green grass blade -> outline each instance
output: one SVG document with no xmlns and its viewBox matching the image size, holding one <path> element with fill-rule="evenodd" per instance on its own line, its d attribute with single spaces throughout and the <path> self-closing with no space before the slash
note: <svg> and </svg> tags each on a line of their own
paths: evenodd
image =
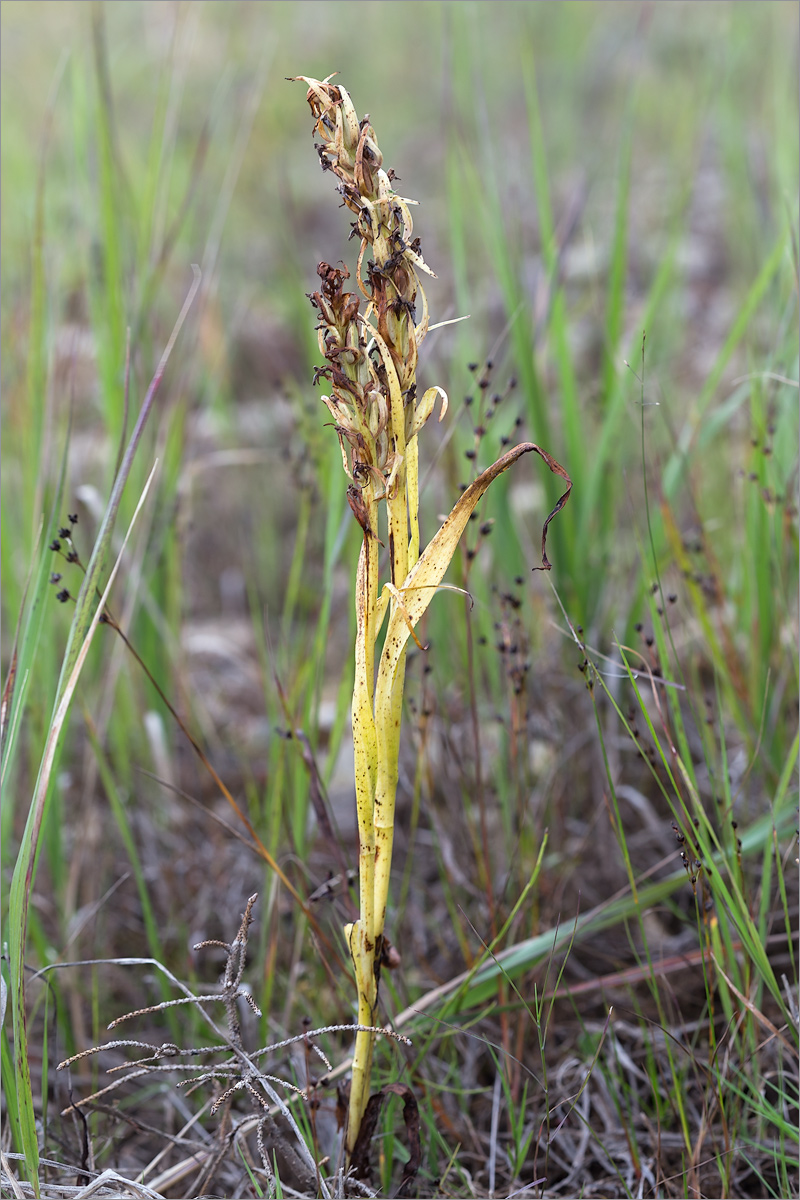
<svg viewBox="0 0 800 1200">
<path fill-rule="evenodd" d="M 14 1059 L 23 1149 L 31 1181 L 38 1197 L 38 1149 L 27 1047 L 24 965 L 28 910 L 41 841 L 41 831 L 72 698 L 107 596 L 120 562 L 119 557 L 98 606 L 96 597 L 121 497 L 143 431 L 174 344 L 199 285 L 199 272 L 195 272 L 194 282 L 143 402 L 142 408 L 112 490 L 77 601 L 66 649 L 54 709 L 11 884 L 9 907 L 9 932 L 14 1024 Z M 149 486 L 149 482 L 136 507 L 135 520 Z"/>
<path fill-rule="evenodd" d="M 724 370 L 736 348 L 749 328 L 752 319 L 786 256 L 789 242 L 788 233 L 784 228 L 779 236 L 749 290 L 726 339 L 708 375 L 692 412 L 684 424 L 678 438 L 677 445 L 665 467 L 663 475 L 663 488 L 668 499 L 674 498 L 694 440 L 703 417 L 714 396 Z"/>
<path fill-rule="evenodd" d="M 103 331 L 97 342 L 99 366 L 106 421 L 113 443 L 118 443 L 122 434 L 122 421 L 124 412 L 122 367 L 125 360 L 126 323 L 124 314 L 123 293 L 124 286 L 121 250 L 126 241 L 121 228 L 122 208 L 122 181 L 118 158 L 119 151 L 113 126 L 113 109 L 106 44 L 104 7 L 94 3 L 91 14 L 92 34 L 97 92 L 95 111 L 99 192 L 99 226 L 102 261 L 102 278 L 94 280 L 94 328 Z"/>
<path fill-rule="evenodd" d="M 0 750 L 0 784 L 5 786 L 11 779 L 21 725 L 46 609 L 52 554 L 47 540 L 49 532 L 55 529 L 63 498 L 69 439 L 66 440 L 59 479 L 47 524 L 43 524 L 37 548 L 33 584 L 24 602 L 24 610 L 21 616 L 21 633 L 14 648 L 9 674 L 4 687 L 2 722 L 2 746 Z M 3 805 L 4 821 L 13 814 L 13 805 L 9 802 Z M 4 824 L 4 833 L 9 831 Z"/>
<path fill-rule="evenodd" d="M 10 1126 L 11 1140 L 19 1153 L 24 1153 L 22 1131 L 17 1094 L 17 1088 L 13 1054 L 9 1045 L 5 1029 L 0 1032 L 0 1078 L 2 1086 L 7 1118 Z"/>
<path fill-rule="evenodd" d="M 448 1001 L 446 1012 L 448 1019 L 482 1005 L 496 994 L 497 981 L 502 971 L 513 979 L 539 964 L 546 956 L 564 948 L 572 939 L 576 942 L 635 917 L 641 912 L 661 903 L 686 883 L 686 871 L 681 867 L 664 879 L 652 884 L 640 883 L 638 887 L 638 905 L 630 894 L 624 894 L 558 927 L 524 940 L 505 950 L 496 952 L 492 961 L 486 962 L 482 955 L 470 970 L 416 1001 L 396 1022 L 398 1029 L 440 999 L 446 999 L 455 993 L 455 998 Z M 792 826 L 794 814 L 784 797 L 783 802 L 755 822 L 741 835 L 743 856 L 762 849 L 771 838 L 773 827 L 780 836 L 786 836 Z"/>
<path fill-rule="evenodd" d="M 51 720 L 34 793 L 11 884 L 9 907 L 9 947 L 14 1025 L 14 1061 L 17 1099 L 19 1107 L 22 1144 L 30 1180 L 38 1197 L 38 1143 L 28 1053 L 24 966 L 28 911 L 40 845 L 41 829 L 73 695 L 108 596 L 121 561 L 123 552 L 152 480 L 155 467 L 137 506 L 130 526 L 98 607 L 77 650 L 71 672 L 60 690 L 58 704 Z M 79 618 L 76 610 L 72 628 Z"/>
</svg>

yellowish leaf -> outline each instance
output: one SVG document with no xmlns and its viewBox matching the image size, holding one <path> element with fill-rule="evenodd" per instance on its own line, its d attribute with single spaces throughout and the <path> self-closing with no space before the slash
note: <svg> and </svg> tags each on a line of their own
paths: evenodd
<svg viewBox="0 0 800 1200">
<path fill-rule="evenodd" d="M 515 446 L 483 472 L 464 492 L 439 530 L 408 574 L 401 588 L 405 609 L 402 613 L 396 605 L 390 619 L 379 667 L 376 689 L 375 710 L 378 720 L 382 705 L 387 703 L 398 662 L 411 632 L 426 610 L 451 561 L 461 535 L 475 507 L 493 481 L 525 454 L 533 451 L 541 457 L 552 471 L 566 480 L 568 487 L 544 523 L 542 538 L 542 569 L 551 569 L 546 554 L 546 532 L 551 519 L 562 509 L 570 494 L 572 483 L 566 471 L 547 453 L 534 443 L 526 442 Z"/>
</svg>

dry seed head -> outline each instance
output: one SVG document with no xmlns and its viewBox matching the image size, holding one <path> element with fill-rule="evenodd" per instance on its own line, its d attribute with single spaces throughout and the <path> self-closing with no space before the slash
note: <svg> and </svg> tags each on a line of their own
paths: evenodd
<svg viewBox="0 0 800 1200">
<path fill-rule="evenodd" d="M 392 426 L 392 393 L 401 397 L 404 430 L 400 436 L 402 446 L 425 423 L 433 405 L 418 405 L 415 378 L 418 347 L 428 329 L 427 304 L 417 271 L 433 274 L 421 258 L 419 240 L 414 238 L 408 202 L 396 194 L 392 186 L 394 173 L 384 171 L 376 134 L 367 117 L 359 122 L 347 90 L 326 80 L 298 77 L 308 84 L 307 99 L 315 119 L 314 134 L 323 169 L 332 171 L 339 179 L 338 190 L 348 208 L 357 215 L 352 231 L 361 239 L 356 284 L 367 305 L 361 314 L 359 295 L 345 290 L 346 268 L 319 263 L 320 289 L 309 297 L 319 314 L 318 341 L 327 365 L 316 370 L 315 378 L 325 377 L 331 383 L 331 394 L 322 398 L 333 417 L 346 472 L 354 482 L 371 475 L 383 480 L 382 490 L 376 488 L 376 499 L 385 498 L 395 485 L 402 463 L 394 448 L 399 431 Z M 367 250 L 373 255 L 363 268 Z M 421 320 L 417 323 L 417 306 L 421 306 Z"/>
</svg>

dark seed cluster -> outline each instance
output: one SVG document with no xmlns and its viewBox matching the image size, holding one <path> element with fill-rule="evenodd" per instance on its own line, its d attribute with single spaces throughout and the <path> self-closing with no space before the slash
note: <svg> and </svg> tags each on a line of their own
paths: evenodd
<svg viewBox="0 0 800 1200">
<path fill-rule="evenodd" d="M 61 526 L 58 530 L 58 536 L 50 542 L 49 549 L 63 558 L 67 564 L 78 566 L 81 570 L 85 570 L 73 542 L 73 531 L 79 520 L 77 513 L 68 515 L 68 525 Z M 75 599 L 68 588 L 64 586 L 56 594 L 56 600 L 62 604 Z M 62 574 L 58 572 L 52 572 L 49 581 L 51 585 L 56 586 L 62 582 Z M 68 543 L 66 548 L 62 545 L 62 541 Z"/>
</svg>

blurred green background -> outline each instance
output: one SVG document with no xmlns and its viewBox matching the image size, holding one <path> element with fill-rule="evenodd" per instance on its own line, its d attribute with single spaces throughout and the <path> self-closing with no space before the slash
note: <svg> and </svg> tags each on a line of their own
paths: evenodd
<svg viewBox="0 0 800 1200">
<path fill-rule="evenodd" d="M 315 837 L 306 764 L 282 730 L 301 726 L 316 753 L 348 854 L 352 853 L 352 768 L 347 716 L 353 629 L 352 580 L 359 533 L 347 510 L 339 449 L 310 376 L 320 359 L 309 301 L 319 260 L 356 262 L 348 218 L 314 152 L 304 86 L 284 77 L 338 73 L 398 177 L 435 278 L 425 283 L 433 321 L 470 318 L 433 332 L 422 350 L 419 383 L 447 389 L 452 411 L 421 448 L 425 540 L 467 481 L 511 440 L 534 439 L 566 466 L 576 486 L 547 543 L 559 599 L 601 664 L 618 639 L 687 687 L 676 703 L 691 727 L 686 747 L 709 798 L 726 775 L 742 823 L 759 816 L 787 770 L 796 729 L 797 567 L 798 5 L 794 3 L 466 3 L 14 2 L 0 8 L 2 339 L 2 650 L 5 675 L 20 611 L 32 665 L 3 803 L 4 896 L 48 725 L 72 610 L 25 588 L 68 511 L 80 514 L 75 543 L 86 562 L 119 455 L 198 263 L 202 287 L 174 353 L 120 513 L 123 530 L 156 456 L 160 470 L 126 557 L 112 605 L 139 652 L 306 895 L 338 865 Z M 537 901 L 512 936 L 523 937 L 608 896 L 628 878 L 611 829 L 598 833 L 608 778 L 656 806 L 636 848 L 637 871 L 661 861 L 671 811 L 603 701 L 596 726 L 611 741 L 600 757 L 578 649 L 538 562 L 541 523 L 559 491 L 537 464 L 497 483 L 448 578 L 471 590 L 475 611 L 445 592 L 427 616 L 428 660 L 411 656 L 395 925 L 408 946 L 398 1005 L 463 968 L 475 946 L 461 911 L 484 930 L 488 917 L 473 881 L 496 881 L 500 920 L 529 878 L 545 828 L 551 837 Z M 85 670 L 70 734 L 49 797 L 31 923 L 31 962 L 148 951 L 190 975 L 194 936 L 230 936 L 248 891 L 264 888 L 259 965 L 264 1011 L 279 997 L 292 1032 L 305 1002 L 320 1020 L 341 1019 L 350 1001 L 346 979 L 331 996 L 304 961 L 303 935 L 261 864 L 246 859 L 228 833 L 160 787 L 141 767 L 228 815 L 139 668 L 102 630 Z M 67 985 L 70 1047 L 85 1045 L 104 1021 L 76 978 Z M 605 665 L 620 709 L 633 701 L 615 666 Z M 52 560 L 74 593 L 76 570 Z M 502 394 L 490 421 L 483 401 Z"/>
<path fill-rule="evenodd" d="M 577 483 L 573 500 L 550 534 L 569 615 L 592 637 L 629 634 L 645 594 L 634 528 L 642 504 L 638 381 L 643 330 L 647 326 L 646 386 L 648 455 L 683 532 L 696 529 L 698 497 L 716 523 L 714 553 L 731 567 L 735 597 L 747 607 L 747 570 L 736 566 L 748 500 L 736 472 L 751 471 L 750 442 L 776 423 L 773 491 L 781 495 L 794 463 L 794 394 L 765 383 L 752 412 L 746 374 L 757 369 L 792 375 L 794 298 L 797 161 L 795 4 L 303 3 L 7 3 L 2 8 L 2 189 L 5 629 L 14 626 L 48 487 L 55 480 L 70 406 L 73 429 L 67 492 L 98 508 L 108 489 L 123 425 L 126 329 L 132 344 L 131 411 L 135 411 L 198 263 L 203 287 L 171 369 L 148 451 L 163 457 L 151 549 L 151 623 L 248 610 L 245 587 L 253 585 L 271 612 L 284 610 L 293 552 L 298 565 L 288 599 L 310 608 L 333 582 L 334 547 L 345 511 L 333 445 L 309 374 L 318 354 L 306 294 L 315 287 L 317 261 L 353 257 L 348 222 L 316 160 L 302 85 L 285 82 L 286 75 L 339 72 L 360 113 L 369 110 L 386 158 L 413 199 L 425 256 L 439 276 L 427 287 L 433 319 L 471 318 L 431 336 L 423 356 L 420 382 L 444 385 L 456 405 L 472 385 L 467 363 L 493 356 L 497 388 L 516 377 L 515 412 L 487 434 L 476 465 L 501 449 L 500 437 L 532 437 L 567 465 Z M 513 503 L 498 485 L 498 528 L 485 552 L 512 578 L 536 561 L 537 524 L 556 484 L 526 471 Z M 430 442 L 427 537 L 472 467 L 455 456 L 473 441 L 464 407 Z M 349 653 L 345 631 L 333 640 L 334 678 Z M 293 485 L 317 486 L 304 519 Z M 309 549 L 297 562 L 296 532 L 307 518 Z M 450 614 L 441 606 L 430 616 L 434 632 L 447 630 Z M 763 658 L 751 684 L 753 702 L 770 666 Z M 144 452 L 126 504 L 149 469 Z M 144 647 L 156 653 L 164 629 Z M 686 497 L 687 469 L 698 495 Z M 540 586 L 531 602 L 548 604 Z"/>
</svg>

